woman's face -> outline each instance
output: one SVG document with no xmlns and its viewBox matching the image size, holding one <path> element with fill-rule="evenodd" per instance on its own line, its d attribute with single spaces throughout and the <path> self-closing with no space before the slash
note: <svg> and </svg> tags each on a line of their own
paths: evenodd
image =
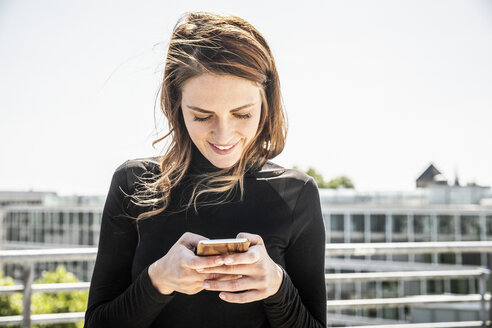
<svg viewBox="0 0 492 328">
<path fill-rule="evenodd" d="M 259 87 L 253 81 L 230 75 L 223 75 L 203 74 L 186 80 L 182 88 L 182 96 L 181 107 L 185 124 L 190 137 L 202 154 L 215 166 L 219 168 L 227 168 L 233 166 L 239 159 L 246 146 L 251 142 L 257 131 L 261 113 L 262 100 Z"/>
</svg>

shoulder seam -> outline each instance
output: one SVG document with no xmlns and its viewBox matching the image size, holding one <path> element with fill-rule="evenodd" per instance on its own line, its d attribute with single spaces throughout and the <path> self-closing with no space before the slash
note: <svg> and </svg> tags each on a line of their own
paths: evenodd
<svg viewBox="0 0 492 328">
<path fill-rule="evenodd" d="M 291 222 L 290 227 L 289 236 L 288 249 L 291 245 L 292 230 L 294 223 L 294 215 L 296 211 L 301 195 L 306 187 L 306 186 L 310 180 L 315 180 L 310 176 L 307 177 L 309 178 L 305 180 L 303 185 L 298 194 L 296 200 L 294 207 L 291 213 Z"/>
<path fill-rule="evenodd" d="M 126 188 L 128 193 L 130 194 L 131 192 L 129 188 L 130 184 L 129 185 L 130 180 L 128 172 L 129 171 L 128 166 L 128 164 L 130 160 L 126 160 L 128 161 L 125 161 L 125 167 L 126 183 Z"/>
</svg>

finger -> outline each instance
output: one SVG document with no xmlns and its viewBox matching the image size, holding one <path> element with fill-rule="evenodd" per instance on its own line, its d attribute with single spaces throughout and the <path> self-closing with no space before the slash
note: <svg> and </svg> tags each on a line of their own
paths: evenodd
<svg viewBox="0 0 492 328">
<path fill-rule="evenodd" d="M 203 269 L 213 267 L 220 266 L 224 264 L 224 261 L 222 256 L 203 256 L 205 257 L 198 256 L 191 254 L 183 263 L 184 266 L 188 268 L 193 269 L 201 273 Z"/>
<path fill-rule="evenodd" d="M 237 275 L 223 274 L 225 275 L 220 275 L 220 277 L 215 279 L 217 281 L 225 281 L 230 280 L 239 279 L 243 277 L 243 275 Z"/>
<path fill-rule="evenodd" d="M 265 298 L 263 295 L 264 295 L 261 291 L 257 290 L 250 290 L 245 292 L 239 293 L 221 292 L 219 295 L 220 298 L 225 301 L 231 303 L 247 303 L 255 301 L 258 301 Z"/>
<path fill-rule="evenodd" d="M 205 268 L 198 272 L 204 273 L 208 273 L 208 274 L 212 273 L 217 274 L 240 275 L 252 275 L 256 273 L 258 269 L 251 265 L 221 265 L 223 266 L 211 267 L 209 268 Z"/>
<path fill-rule="evenodd" d="M 260 287 L 260 283 L 256 280 L 252 278 L 248 277 L 241 277 L 243 278 L 224 281 L 212 280 L 208 280 L 204 281 L 203 286 L 206 290 L 215 291 L 228 291 L 232 292 L 249 290 Z"/>
<path fill-rule="evenodd" d="M 265 246 L 260 245 L 258 246 L 254 246 L 250 248 L 247 252 L 237 253 L 231 254 L 224 257 L 224 263 L 227 265 L 252 264 L 258 262 L 261 258 L 261 253 L 260 248 Z"/>
<path fill-rule="evenodd" d="M 203 285 L 203 283 L 198 281 L 194 283 L 190 283 L 189 285 L 183 287 L 179 292 L 186 294 L 191 295 L 195 294 L 203 290 L 204 290 Z"/>
<path fill-rule="evenodd" d="M 205 237 L 200 235 L 189 232 L 185 232 L 180 238 L 178 242 L 179 242 L 187 247 L 187 248 L 192 249 L 197 245 L 199 241 L 203 240 L 207 240 L 209 239 Z"/>
<path fill-rule="evenodd" d="M 263 239 L 258 235 L 244 232 L 240 232 L 236 237 L 237 238 L 244 238 L 248 239 L 251 243 L 251 245 L 264 245 Z"/>
<path fill-rule="evenodd" d="M 244 275 L 230 274 L 210 273 L 203 274 L 201 273 L 197 273 L 198 280 L 200 280 L 203 284 L 203 281 L 208 280 L 225 280 L 238 279 L 242 277 Z"/>
</svg>

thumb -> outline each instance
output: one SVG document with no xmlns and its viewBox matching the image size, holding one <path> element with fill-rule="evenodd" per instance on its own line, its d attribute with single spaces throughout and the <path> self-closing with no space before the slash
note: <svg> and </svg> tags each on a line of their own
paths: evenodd
<svg viewBox="0 0 492 328">
<path fill-rule="evenodd" d="M 242 232 L 238 234 L 236 238 L 244 238 L 248 239 L 251 243 L 251 245 L 264 245 L 263 239 L 259 235 L 243 232 Z"/>
<path fill-rule="evenodd" d="M 179 240 L 179 243 L 185 246 L 190 249 L 193 249 L 197 245 L 199 241 L 204 240 L 208 240 L 209 238 L 196 234 L 189 232 L 185 232 L 181 237 Z"/>
</svg>

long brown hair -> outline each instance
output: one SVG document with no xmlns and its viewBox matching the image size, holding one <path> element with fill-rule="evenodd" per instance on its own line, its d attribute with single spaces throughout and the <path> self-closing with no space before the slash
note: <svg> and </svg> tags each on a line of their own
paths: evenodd
<svg viewBox="0 0 492 328">
<path fill-rule="evenodd" d="M 192 143 L 184 122 L 181 107 L 182 86 L 188 79 L 203 74 L 231 75 L 247 79 L 254 82 L 259 86 L 262 99 L 261 117 L 256 135 L 245 148 L 238 162 L 231 167 L 200 175 L 186 207 L 194 206 L 197 211 L 197 199 L 201 194 L 216 193 L 221 196 L 206 204 L 218 204 L 227 200 L 238 186 L 242 198 L 243 192 L 243 177 L 247 170 L 261 167 L 266 161 L 278 155 L 283 150 L 287 131 L 287 123 L 282 105 L 279 79 L 275 63 L 270 49 L 265 39 L 253 26 L 241 18 L 230 15 L 223 15 L 207 12 L 194 12 L 186 14 L 180 18 L 174 28 L 170 42 L 165 64 L 164 76 L 161 88 L 161 109 L 168 121 L 169 132 L 162 137 L 154 141 L 152 145 L 170 138 L 166 152 L 160 159 L 160 174 L 151 178 L 142 178 L 132 200 L 136 205 L 153 207 L 152 209 L 138 215 L 137 220 L 147 218 L 163 212 L 170 203 L 171 190 L 182 181 L 191 161 Z"/>
</svg>

